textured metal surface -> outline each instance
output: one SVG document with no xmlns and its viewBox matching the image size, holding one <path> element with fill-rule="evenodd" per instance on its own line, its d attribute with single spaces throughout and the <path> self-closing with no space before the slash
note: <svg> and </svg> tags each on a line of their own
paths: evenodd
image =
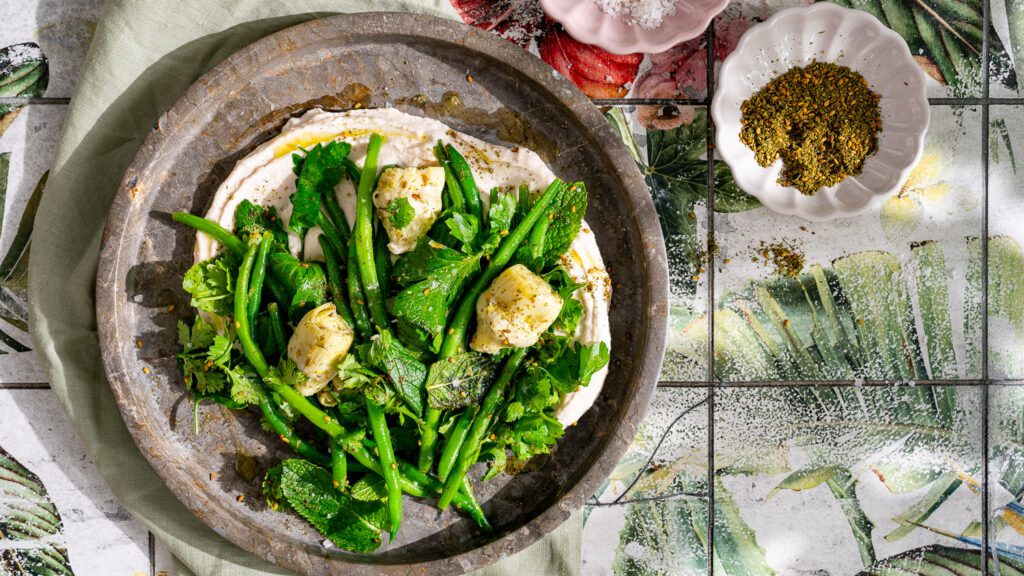
<svg viewBox="0 0 1024 576">
<path fill-rule="evenodd" d="M 556 528 L 600 486 L 626 449 L 653 393 L 662 358 L 667 314 L 667 269 L 660 226 L 644 182 L 621 142 L 601 114 L 578 90 L 533 56 L 500 39 L 469 26 L 423 16 L 381 13 L 337 16 L 313 21 L 276 33 L 236 53 L 198 80 L 158 122 L 129 167 L 108 216 L 97 278 L 97 316 L 106 371 L 123 417 L 141 450 L 178 498 L 204 522 L 239 546 L 273 562 L 305 574 L 352 573 L 406 573 L 413 564 L 431 574 L 466 572 L 513 554 Z M 592 197 L 587 215 L 613 279 L 611 370 L 597 404 L 560 441 L 553 454 L 513 479 L 503 476 L 479 487 L 479 497 L 496 530 L 486 535 L 453 509 L 439 515 L 432 503 L 406 498 L 402 531 L 397 542 L 371 555 L 355 555 L 323 547 L 323 538 L 298 517 L 268 510 L 257 496 L 260 474 L 277 460 L 290 454 L 286 446 L 261 429 L 257 414 L 202 406 L 202 433 L 193 434 L 191 407 L 175 362 L 177 320 L 192 316 L 180 279 L 190 264 L 194 234 L 169 220 L 171 211 L 204 212 L 215 190 L 237 160 L 278 131 L 287 119 L 309 108 L 345 109 L 360 106 L 394 106 L 410 113 L 431 116 L 488 141 L 537 147 L 561 178 L 585 180 Z M 462 105 L 452 106 L 452 90 Z"/>
</svg>

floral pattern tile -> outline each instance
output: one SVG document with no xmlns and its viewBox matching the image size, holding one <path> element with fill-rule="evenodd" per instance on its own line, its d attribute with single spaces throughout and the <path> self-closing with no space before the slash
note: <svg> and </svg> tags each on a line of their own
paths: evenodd
<svg viewBox="0 0 1024 576">
<path fill-rule="evenodd" d="M 44 55 L 49 64 L 48 69 L 49 84 L 44 93 L 31 95 L 61 98 L 70 97 L 82 68 L 87 49 L 97 25 L 104 0 L 19 0 L 0 2 L 0 48 L 12 45 L 20 45 L 23 51 L 31 49 Z M 13 94 L 1 94 L 8 97 Z"/>
<path fill-rule="evenodd" d="M 706 197 L 707 193 L 707 110 L 704 106 L 645 105 L 609 109 L 606 115 L 626 143 L 645 178 L 657 209 L 666 243 L 670 272 L 670 313 L 667 351 L 661 375 L 663 381 L 703 381 L 707 378 L 706 323 L 708 266 Z M 729 175 L 724 166 L 716 166 L 716 174 Z"/>
<path fill-rule="evenodd" d="M 992 106 L 990 113 L 989 142 L 990 176 L 989 199 L 989 277 L 988 296 L 989 316 L 988 333 L 990 377 L 1024 379 L 1024 256 L 1021 248 L 1024 244 L 1024 229 L 1019 218 L 1024 200 L 1024 190 L 1021 186 L 1021 176 L 1024 172 L 1024 164 L 1019 164 L 1018 156 L 1024 139 L 1024 106 Z"/>
<path fill-rule="evenodd" d="M 715 227 L 716 243 L 715 376 L 723 381 L 832 380 L 878 379 L 903 381 L 972 379 L 981 377 L 981 253 L 979 240 L 982 223 L 980 108 L 934 105 L 924 156 L 899 193 L 859 217 L 812 223 L 795 217 L 778 215 L 762 208 L 720 211 L 716 200 Z"/>
<path fill-rule="evenodd" d="M 992 386 L 989 395 L 989 465 L 990 539 L 1005 557 L 1024 561 L 1024 418 L 1024 386 Z"/>
<path fill-rule="evenodd" d="M 715 400 L 715 558 L 725 575 L 787 574 L 829 574 L 888 573 L 882 567 L 905 561 L 925 563 L 930 553 L 969 557 L 973 566 L 980 566 L 980 553 L 972 539 L 980 536 L 981 508 L 981 387 L 964 386 L 819 386 L 718 389 Z"/>
<path fill-rule="evenodd" d="M 55 154 L 59 133 L 66 110 L 64 105 L 40 105 L 23 106 L 7 112 L 0 123 L 6 125 L 0 134 L 0 194 L 2 209 L 0 221 L 0 384 L 46 382 L 46 376 L 31 349 L 32 344 L 27 331 L 27 269 L 35 212 L 44 187 L 46 175 Z"/>
<path fill-rule="evenodd" d="M 0 390 L 0 481 L 0 531 L 0 574 L 79 575 L 141 576 L 150 574 L 147 531 L 117 502 L 85 453 L 84 448 L 54 395 L 48 390 Z"/>
<path fill-rule="evenodd" d="M 585 509 L 582 558 L 582 573 L 587 575 L 608 574 L 705 574 L 707 564 L 707 490 L 708 458 L 707 445 L 708 415 L 707 390 L 691 388 L 661 388 L 656 392 L 652 407 L 626 455 L 606 483 Z"/>
</svg>

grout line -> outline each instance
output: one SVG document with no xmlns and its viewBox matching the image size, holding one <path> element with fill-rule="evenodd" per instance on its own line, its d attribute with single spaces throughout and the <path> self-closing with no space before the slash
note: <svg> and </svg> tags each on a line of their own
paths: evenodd
<svg viewBox="0 0 1024 576">
<path fill-rule="evenodd" d="M 51 388 L 49 383 L 45 382 L 26 382 L 24 383 L 0 383 L 0 390 L 48 390 Z"/>
<path fill-rule="evenodd" d="M 963 380 L 925 380 L 905 381 L 876 380 L 770 380 L 728 381 L 717 381 L 713 384 L 718 388 L 753 388 L 776 387 L 878 387 L 915 386 L 946 386 L 961 387 L 982 386 L 990 382 L 979 379 L 967 379 Z M 665 388 L 691 388 L 708 386 L 708 381 L 680 381 L 666 380 L 658 382 L 658 387 Z M 1008 380 L 995 383 L 1002 385 L 1024 385 L 1024 381 L 1016 380 Z"/>
<path fill-rule="evenodd" d="M 990 56 L 991 12 L 989 0 L 983 0 L 982 5 L 983 12 L 982 65 L 982 130 L 981 134 L 982 186 L 983 195 L 982 204 L 982 245 L 981 340 L 981 376 L 986 383 L 982 388 L 982 405 L 981 409 L 982 427 L 981 455 L 982 467 L 982 491 L 981 495 L 982 525 L 982 576 L 989 576 L 988 558 L 991 547 L 989 525 L 990 504 L 989 467 L 989 387 L 987 383 L 989 376 L 989 347 L 988 320 L 989 304 L 988 300 L 989 282 L 989 170 Z M 995 575 L 999 574 L 997 557 Z"/>
<path fill-rule="evenodd" d="M 707 502 L 707 576 L 714 576 L 715 515 L 714 412 L 715 403 L 714 352 L 715 269 L 713 244 L 714 240 L 714 198 L 715 184 L 714 173 L 715 127 L 709 108 L 706 112 L 707 195 L 706 200 L 707 233 L 705 251 L 707 255 L 707 302 L 706 327 L 707 333 L 706 366 L 707 404 Z M 715 90 L 715 79 L 714 42 L 715 22 L 713 18 L 707 29 L 705 38 L 706 46 L 706 80 L 707 92 L 706 101 L 708 105 Z"/>
<path fill-rule="evenodd" d="M 156 576 L 155 547 L 155 538 L 152 532 L 147 531 L 148 539 L 148 548 L 149 564 L 150 576 Z"/>
<path fill-rule="evenodd" d="M 66 105 L 70 103 L 70 98 L 55 98 L 41 97 L 37 98 L 17 97 L 0 97 L 0 105 Z"/>
</svg>

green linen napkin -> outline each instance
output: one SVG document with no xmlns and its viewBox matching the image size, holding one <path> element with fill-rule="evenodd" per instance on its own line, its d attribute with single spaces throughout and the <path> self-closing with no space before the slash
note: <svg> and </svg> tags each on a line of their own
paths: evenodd
<svg viewBox="0 0 1024 576">
<path fill-rule="evenodd" d="M 407 11 L 457 18 L 448 0 L 244 0 L 224 1 L 108 0 L 66 117 L 58 151 L 37 216 L 31 252 L 29 306 L 33 340 L 56 393 L 81 436 L 88 453 L 118 499 L 162 541 L 176 557 L 178 574 L 245 576 L 288 573 L 240 549 L 201 523 L 171 494 L 135 446 L 114 403 L 100 361 L 94 303 L 94 282 L 104 220 L 113 196 L 127 164 L 156 120 L 201 74 L 238 49 L 270 33 L 328 13 L 370 11 Z M 554 533 L 521 553 L 480 572 L 487 575 L 576 574 L 580 568 L 580 514 Z"/>
</svg>

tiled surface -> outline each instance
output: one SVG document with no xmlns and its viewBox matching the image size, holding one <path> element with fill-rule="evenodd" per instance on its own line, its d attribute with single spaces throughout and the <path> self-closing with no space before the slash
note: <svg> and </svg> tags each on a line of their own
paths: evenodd
<svg viewBox="0 0 1024 576">
<path fill-rule="evenodd" d="M 715 20 L 714 31 L 661 54 L 618 57 L 575 42 L 542 15 L 536 0 L 452 0 L 464 18 L 533 51 L 601 103 L 634 151 L 661 216 L 671 264 L 671 318 L 663 381 L 633 448 L 585 511 L 584 574 L 762 575 L 947 574 L 936 566 L 956 564 L 956 574 L 981 574 L 982 519 L 988 509 L 988 528 L 1006 566 L 1024 551 L 1024 510 L 1024 450 L 1021 445 L 1024 386 L 984 386 L 987 377 L 1024 380 L 1024 229 L 1019 224 L 1024 198 L 1017 166 L 1024 135 L 1024 102 L 1012 64 L 1024 57 L 1024 0 L 953 2 L 942 0 L 834 0 L 869 11 L 906 38 L 918 62 L 931 78 L 932 118 L 924 160 L 898 197 L 855 219 L 816 224 L 771 214 L 731 187 L 729 170 L 713 162 L 713 213 L 708 212 L 707 103 L 715 84 L 708 85 L 708 54 L 713 74 L 748 27 L 803 0 L 736 0 Z M 14 268 L 3 268 L 36 185 L 51 161 L 63 115 L 103 1 L 18 0 L 0 3 L 0 46 L 36 42 L 49 62 L 48 99 L 21 109 L 0 137 L 0 182 L 8 174 L 0 240 L 0 332 L 0 395 L 0 447 L 38 479 L 63 520 L 54 544 L 65 550 L 75 574 L 172 574 L 171 555 L 116 504 L 90 464 L 31 353 L 13 351 L 30 343 L 23 329 L 24 292 Z M 983 59 L 985 28 L 990 29 L 987 82 Z M 987 442 L 989 491 L 983 496 Z M 987 105 L 986 97 L 1014 99 Z"/>
<path fill-rule="evenodd" d="M 71 96 L 103 5 L 104 0 L 6 0 L 0 3 L 0 47 L 29 42 L 35 43 L 43 51 L 49 63 L 49 84 L 45 97 L 66 98 Z"/>
<path fill-rule="evenodd" d="M 1024 189 L 1021 185 L 1024 161 L 1024 106 L 997 106 L 992 108 L 990 115 L 989 151 L 990 161 L 990 219 L 989 228 L 991 240 L 989 247 L 989 372 L 995 378 L 1024 378 L 1024 260 L 1021 248 L 1024 244 L 1024 227 L 1017 218 L 1024 203 Z"/>
<path fill-rule="evenodd" d="M 707 466 L 708 410 L 706 390 L 686 388 L 660 388 L 630 450 L 605 485 L 587 506 L 582 553 L 584 574 L 604 574 L 611 570 L 624 573 L 654 573 L 683 574 L 704 573 L 707 563 Z"/>
<path fill-rule="evenodd" d="M 65 550 L 68 561 L 65 567 L 81 575 L 136 576 L 150 574 L 148 534 L 116 500 L 88 457 L 55 397 L 47 390 L 0 390 L 0 457 L 5 453 L 29 473 L 14 478 L 4 470 L 0 470 L 4 480 L 24 481 L 26 477 L 45 488 L 44 499 L 54 506 L 59 517 L 58 531 L 43 539 L 19 540 L 17 546 L 24 555 L 52 546 Z M 10 559 L 0 554 L 0 574 L 23 575 L 8 564 Z M 0 486 L 0 496 L 10 498 L 11 494 Z M 5 514 L 0 517 L 0 527 L 11 517 Z M 29 570 L 28 574 L 48 574 Z"/>
<path fill-rule="evenodd" d="M 716 508 L 726 512 L 716 516 L 715 549 L 728 574 L 799 573 L 855 574 L 872 561 L 934 544 L 965 546 L 953 538 L 981 521 L 982 424 L 981 419 L 982 390 L 978 387 L 887 386 L 883 387 L 831 387 L 727 388 L 716 393 L 715 430 Z"/>
<path fill-rule="evenodd" d="M 973 379 L 981 377 L 980 350 L 981 275 L 978 238 L 982 233 L 981 112 L 978 107 L 934 106 L 923 159 L 899 194 L 876 209 L 854 218 L 813 223 L 794 217 L 775 214 L 763 208 L 715 215 L 715 229 L 719 250 L 716 265 L 716 377 L 724 381 L 776 380 L 876 380 Z"/>
</svg>

